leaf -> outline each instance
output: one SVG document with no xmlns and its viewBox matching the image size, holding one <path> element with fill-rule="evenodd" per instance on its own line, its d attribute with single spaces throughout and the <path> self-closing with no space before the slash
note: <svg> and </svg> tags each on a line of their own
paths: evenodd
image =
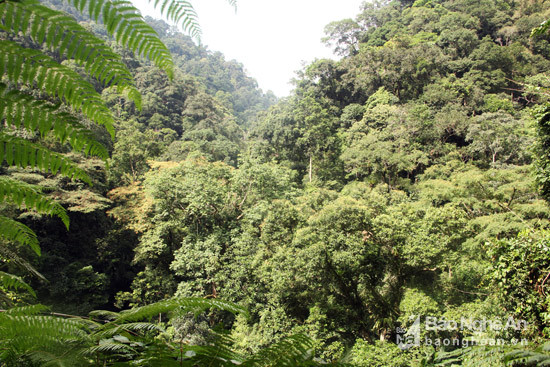
<svg viewBox="0 0 550 367">
<path fill-rule="evenodd" d="M 24 139 L 0 133 L 0 162 L 5 162 L 11 166 L 18 166 L 22 168 L 31 168 L 54 174 L 60 174 L 73 179 L 79 179 L 87 183 L 92 183 L 87 173 L 76 164 L 61 154 L 53 152 L 38 144 L 31 143 Z"/>
<path fill-rule="evenodd" d="M 126 92 L 129 97 L 135 102 L 137 107 L 141 109 L 141 97 L 135 86 L 133 77 L 119 55 L 114 52 L 100 39 L 80 25 L 75 19 L 62 12 L 51 9 L 42 5 L 37 0 L 23 0 L 16 2 L 7 2 L 0 5 L 0 20 L 5 22 L 9 19 L 17 19 L 9 25 L 15 33 L 20 29 L 23 34 L 30 37 L 39 43 L 44 43 L 49 49 L 58 51 L 60 55 L 72 59 L 84 67 L 89 74 L 106 85 L 116 85 L 120 93 Z M 109 78 L 104 77 L 109 74 Z"/>
<path fill-rule="evenodd" d="M 12 219 L 0 215 L 0 237 L 6 240 L 10 241 L 14 241 L 19 243 L 23 245 L 27 245 L 38 255 L 42 254 L 41 253 L 39 245 L 38 240 L 35 233 L 31 229 L 25 225 Z"/>
<path fill-rule="evenodd" d="M 7 289 L 12 289 L 16 290 L 23 289 L 30 293 L 34 297 L 36 297 L 36 294 L 32 288 L 18 276 L 0 271 L 0 285 Z"/>
<path fill-rule="evenodd" d="M 76 111 L 80 111 L 96 124 L 103 125 L 114 139 L 114 117 L 92 85 L 71 69 L 58 63 L 52 58 L 39 51 L 25 48 L 12 41 L 0 40 L 0 73 L 7 76 L 10 82 L 16 84 L 26 84 L 39 89 L 51 96 L 60 98 Z M 26 73 L 15 73 L 14 70 L 21 70 L 24 63 Z"/>
<path fill-rule="evenodd" d="M 160 39 L 154 29 L 145 22 L 138 9 L 134 7 L 130 1 L 122 0 L 87 0 L 88 7 L 78 7 L 79 0 L 66 0 L 76 6 L 82 14 L 87 10 L 89 16 L 97 22 L 102 14 L 102 20 L 108 33 L 114 37 L 118 43 L 130 49 L 143 57 L 147 57 L 158 67 L 166 71 L 171 80 L 172 79 L 174 66 L 170 52 Z"/>
<path fill-rule="evenodd" d="M 57 202 L 48 198 L 39 192 L 39 187 L 38 187 L 5 177 L 0 177 L 0 201 L 13 203 L 21 208 L 36 210 L 38 213 L 58 216 L 63 222 L 68 230 L 69 224 L 69 218 L 64 208 Z"/>
<path fill-rule="evenodd" d="M 304 335 L 298 334 L 283 339 L 273 345 L 262 350 L 246 361 L 241 365 L 246 367 L 273 366 L 285 367 L 298 366 L 312 357 L 313 340 Z"/>
<path fill-rule="evenodd" d="M 55 106 L 44 101 L 34 99 L 30 96 L 17 90 L 9 90 L 5 84 L 0 83 L 0 119 L 4 119 L 7 125 L 17 129 L 21 128 L 31 133 L 38 132 L 44 137 L 50 134 L 54 135 L 60 143 L 68 142 L 75 151 L 80 151 L 87 155 L 97 156 L 105 161 L 109 156 L 106 148 L 96 140 L 92 132 L 83 126 L 81 122 L 75 117 L 66 112 L 60 111 L 59 106 Z"/>
</svg>

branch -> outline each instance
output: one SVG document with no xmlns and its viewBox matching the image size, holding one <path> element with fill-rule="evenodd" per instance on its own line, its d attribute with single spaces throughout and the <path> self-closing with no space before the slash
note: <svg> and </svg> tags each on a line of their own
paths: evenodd
<svg viewBox="0 0 550 367">
<path fill-rule="evenodd" d="M 472 292 L 461 290 L 452 286 L 450 286 L 450 288 L 459 292 L 466 294 L 475 295 L 487 296 L 491 295 L 489 293 L 477 292 Z"/>
</svg>

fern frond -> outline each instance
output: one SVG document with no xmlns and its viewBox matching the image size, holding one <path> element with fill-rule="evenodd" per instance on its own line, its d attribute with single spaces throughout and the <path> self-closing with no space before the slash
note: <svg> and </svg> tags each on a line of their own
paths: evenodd
<svg viewBox="0 0 550 367">
<path fill-rule="evenodd" d="M 283 339 L 269 347 L 262 350 L 251 358 L 245 361 L 242 365 L 247 367 L 274 366 L 284 367 L 299 366 L 312 358 L 313 341 L 308 337 L 302 334 L 298 334 Z"/>
<path fill-rule="evenodd" d="M 505 354 L 503 359 L 506 364 L 511 366 L 521 364 L 521 365 L 542 367 L 543 366 L 550 366 L 550 343 L 546 343 L 538 347 L 534 350 L 522 349 L 512 351 Z"/>
<path fill-rule="evenodd" d="M 0 216 L 0 237 L 4 238 L 5 240 L 18 242 L 23 245 L 27 245 L 38 255 L 42 254 L 41 253 L 38 240 L 36 235 L 30 228 L 23 224 L 14 220 L 4 216 Z"/>
<path fill-rule="evenodd" d="M 39 341 L 41 337 L 49 336 L 61 338 L 73 339 L 77 336 L 85 336 L 84 325 L 82 322 L 76 319 L 66 319 L 57 317 L 37 315 L 16 315 L 4 312 L 0 314 L 0 320 L 2 323 L 2 332 L 3 336 L 35 338 Z M 36 333 L 40 330 L 40 334 Z"/>
<path fill-rule="evenodd" d="M 100 318 L 106 320 L 115 320 L 119 315 L 119 313 L 117 312 L 105 310 L 94 310 L 89 313 L 90 318 Z"/>
<path fill-rule="evenodd" d="M 87 173 L 71 160 L 61 154 L 53 152 L 40 145 L 32 143 L 24 139 L 0 133 L 0 162 L 5 162 L 11 166 L 18 166 L 22 168 L 30 168 L 54 174 L 58 173 L 72 179 L 79 179 L 89 184 L 92 183 Z"/>
<path fill-rule="evenodd" d="M 91 347 L 84 351 L 84 354 L 91 355 L 98 353 L 106 353 L 110 354 L 119 353 L 136 353 L 136 350 L 128 345 L 120 343 L 117 343 L 113 341 L 100 341 L 99 345 Z"/>
<path fill-rule="evenodd" d="M 184 312 L 193 312 L 196 314 L 212 308 L 228 311 L 234 313 L 242 313 L 247 314 L 246 309 L 230 302 L 225 301 L 190 297 L 191 298 L 173 299 L 158 302 L 129 310 L 121 311 L 118 318 L 114 322 L 118 323 L 123 322 L 129 322 L 143 320 L 157 315 L 161 313 L 165 313 L 177 310 Z"/>
<path fill-rule="evenodd" d="M 79 353 L 69 353 L 68 350 L 64 352 L 57 351 L 57 353 L 48 352 L 46 351 L 38 350 L 29 352 L 25 357 L 34 363 L 33 365 L 38 365 L 42 367 L 59 367 L 78 366 L 82 366 L 89 365 L 89 360 L 85 358 Z"/>
<path fill-rule="evenodd" d="M 0 284 L 6 289 L 12 289 L 16 291 L 23 289 L 30 293 L 34 297 L 36 297 L 36 294 L 32 288 L 18 276 L 0 271 Z"/>
<path fill-rule="evenodd" d="M 37 305 L 26 306 L 14 307 L 4 311 L 7 315 L 17 316 L 21 316 L 26 315 L 26 316 L 37 315 L 50 309 L 48 308 L 50 307 L 40 304 L 35 304 Z"/>
<path fill-rule="evenodd" d="M 0 258 L 2 258 L 9 261 L 28 273 L 31 274 L 39 279 L 44 282 L 47 282 L 47 279 L 39 272 L 26 260 L 10 249 L 9 249 L 7 244 L 0 242 Z"/>
<path fill-rule="evenodd" d="M 30 96 L 17 90 L 9 90 L 5 84 L 0 83 L 0 120 L 4 120 L 7 125 L 16 128 L 23 128 L 29 132 L 39 132 L 42 138 L 51 133 L 57 138 L 60 143 L 68 142 L 74 151 L 78 151 L 88 155 L 96 156 L 104 160 L 108 159 L 108 151 L 102 144 L 95 140 L 92 132 L 84 127 L 77 118 L 44 101 L 34 99 Z"/>
<path fill-rule="evenodd" d="M 70 355 L 71 348 L 77 348 L 88 341 L 83 324 L 77 320 L 71 319 L 66 319 L 48 316 L 11 314 L 3 311 L 0 315 L 0 361 L 6 362 L 6 365 L 21 365 L 21 362 L 29 357 L 34 359 L 39 357 L 39 353 L 43 356 L 49 355 L 48 360 L 53 360 L 63 355 Z"/>
<path fill-rule="evenodd" d="M 104 339 L 113 337 L 113 336 L 130 332 L 133 333 L 137 332 L 142 333 L 151 331 L 162 332 L 163 330 L 156 325 L 151 323 L 145 322 L 137 322 L 133 323 L 127 323 L 120 325 L 109 325 L 112 327 L 104 328 L 93 334 L 96 339 Z"/>
<path fill-rule="evenodd" d="M 16 205 L 20 208 L 24 206 L 28 209 L 36 210 L 38 213 L 58 216 L 63 222 L 68 230 L 69 226 L 69 218 L 64 208 L 57 202 L 48 198 L 38 191 L 39 187 L 34 186 L 23 182 L 11 179 L 7 177 L 0 177 L 0 202 L 10 202 Z"/>
<path fill-rule="evenodd" d="M 157 66 L 166 71 L 171 80 L 173 77 L 174 64 L 170 53 L 166 46 L 162 43 L 154 29 L 145 22 L 138 9 L 134 7 L 130 1 L 122 0 L 90 0 L 86 1 L 76 0 L 68 0 L 66 1 L 75 6 L 82 13 L 87 12 L 92 19 L 97 22 L 101 19 L 108 33 L 114 37 L 118 43 L 128 48 L 139 55 L 148 58 Z"/>
<path fill-rule="evenodd" d="M 196 346 L 185 346 L 186 354 L 191 365 L 224 366 L 241 365 L 243 357 L 231 350 L 228 346 L 217 343 L 212 344 L 214 345 Z"/>
<path fill-rule="evenodd" d="M 149 3 L 153 3 L 155 8 L 160 7 L 161 14 L 176 24 L 180 25 L 183 31 L 188 33 L 192 38 L 200 39 L 201 31 L 198 21 L 198 16 L 192 5 L 189 1 L 183 0 L 149 0 Z"/>
<path fill-rule="evenodd" d="M 6 76 L 11 83 L 16 84 L 21 83 L 36 87 L 49 95 L 63 100 L 76 111 L 80 111 L 92 121 L 105 127 L 114 139 L 113 116 L 92 85 L 71 69 L 58 63 L 53 59 L 39 51 L 25 48 L 12 41 L 0 40 L 0 74 Z"/>
<path fill-rule="evenodd" d="M 41 5 L 37 0 L 23 0 L 16 2 L 5 2 L 0 4 L 0 23 L 10 27 L 13 33 L 21 32 L 25 35 L 30 37 L 39 44 L 43 44 L 52 50 L 56 51 L 62 56 L 72 59 L 84 67 L 88 74 L 106 85 L 117 85 L 119 93 L 126 92 L 130 99 L 135 102 L 137 107 L 141 109 L 141 96 L 136 87 L 131 73 L 122 61 L 120 56 L 114 52 L 100 39 L 80 25 L 75 19 L 62 12 L 57 11 Z"/>
</svg>

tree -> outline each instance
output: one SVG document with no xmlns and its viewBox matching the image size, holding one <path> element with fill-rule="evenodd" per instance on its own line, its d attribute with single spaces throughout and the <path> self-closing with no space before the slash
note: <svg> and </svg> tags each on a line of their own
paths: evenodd
<svg viewBox="0 0 550 367">
<path fill-rule="evenodd" d="M 0 71 L 3 81 L 0 85 L 0 120 L 4 123 L 0 135 L 0 161 L 9 165 L 62 175 L 90 183 L 90 179 L 86 172 L 70 159 L 49 149 L 40 142 L 51 136 L 61 144 L 69 145 L 74 151 L 106 160 L 108 156 L 107 149 L 96 140 L 89 124 L 102 125 L 114 139 L 113 115 L 87 78 L 95 79 L 101 86 L 110 86 L 141 109 L 141 96 L 128 69 L 120 57 L 105 42 L 83 27 L 73 18 L 64 13 L 44 6 L 35 0 L 8 1 L 0 2 Z M 108 35 L 112 36 L 117 43 L 143 57 L 147 57 L 172 78 L 173 64 L 170 53 L 154 31 L 143 19 L 138 10 L 127 1 L 87 1 L 69 0 L 76 9 L 97 22 L 102 22 Z M 0 177 L 0 200 L 18 207 L 60 217 L 68 228 L 69 220 L 64 208 L 54 201 L 45 197 L 38 187 L 22 183 L 8 177 Z M 162 1 L 161 10 L 168 19 L 181 24 L 183 29 L 198 37 L 200 33 L 194 10 L 188 1 Z M 6 216 L 0 216 L 0 238 L 30 246 L 36 253 L 40 254 L 37 237 L 29 227 Z M 84 69 L 86 78 L 75 72 L 66 64 L 70 60 Z M 20 136 L 31 136 L 30 141 Z"/>
<path fill-rule="evenodd" d="M 323 40 L 325 45 L 333 47 L 335 53 L 341 56 L 347 56 L 357 54 L 358 41 L 361 31 L 358 24 L 351 19 L 346 19 L 338 22 L 332 22 L 325 27 L 325 32 L 327 35 Z"/>
</svg>

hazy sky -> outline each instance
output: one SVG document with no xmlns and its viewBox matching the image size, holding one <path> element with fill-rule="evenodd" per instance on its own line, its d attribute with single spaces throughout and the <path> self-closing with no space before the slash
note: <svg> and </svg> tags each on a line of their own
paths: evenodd
<svg viewBox="0 0 550 367">
<path fill-rule="evenodd" d="M 201 42 L 213 51 L 221 51 L 227 59 L 234 59 L 243 64 L 249 75 L 257 80 L 259 85 L 264 91 L 271 90 L 279 97 L 288 95 L 292 87 L 288 82 L 295 76 L 294 72 L 301 69 L 304 61 L 308 63 L 317 58 L 334 57 L 329 49 L 322 44 L 321 39 L 324 35 L 324 26 L 330 22 L 347 18 L 356 18 L 363 0 L 237 0 L 237 12 L 224 0 L 197 0 L 191 1 L 199 15 L 199 20 L 203 33 Z M 148 0 L 131 0 L 141 9 L 143 14 L 158 17 L 146 5 Z"/>
</svg>

